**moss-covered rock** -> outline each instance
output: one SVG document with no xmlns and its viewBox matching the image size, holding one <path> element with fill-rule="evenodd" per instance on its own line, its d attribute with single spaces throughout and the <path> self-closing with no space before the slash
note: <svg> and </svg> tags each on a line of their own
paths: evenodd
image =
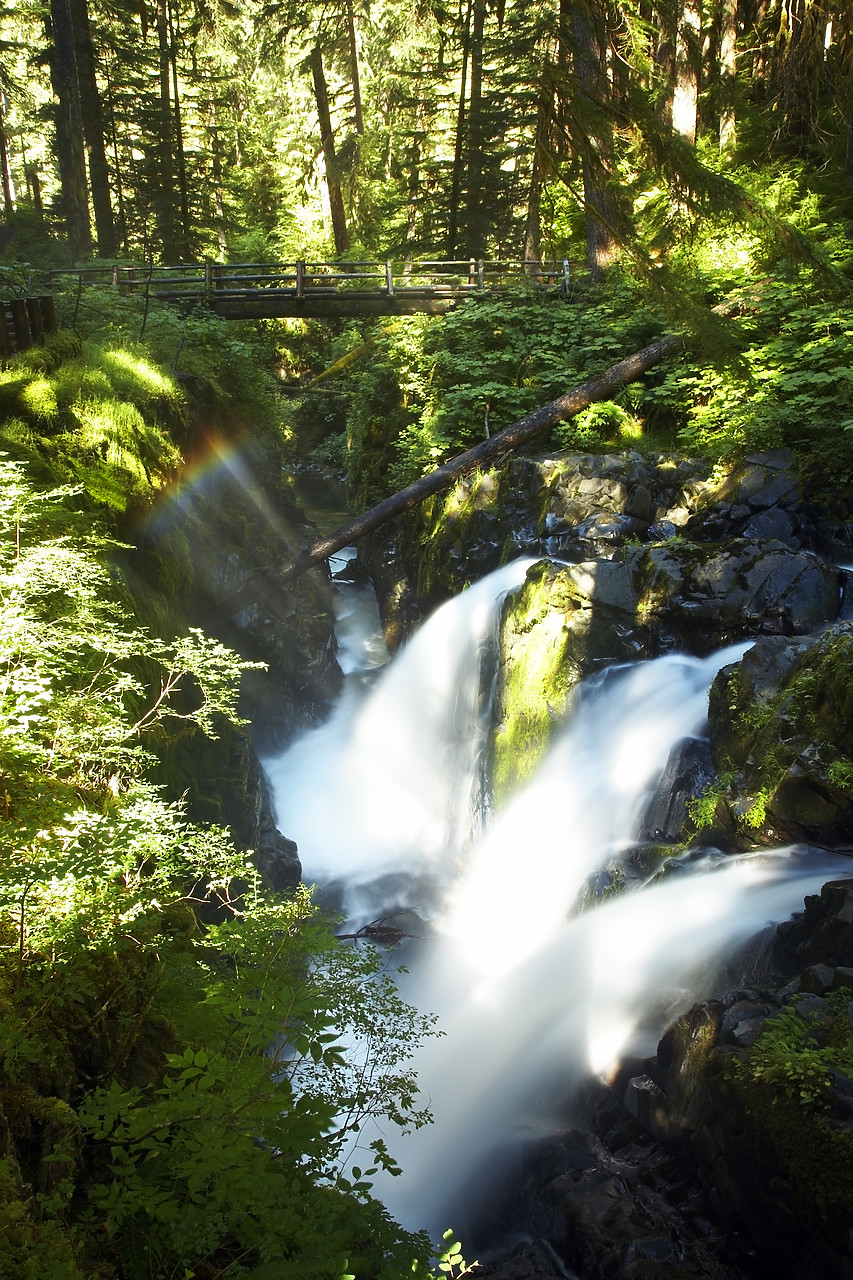
<svg viewBox="0 0 853 1280">
<path fill-rule="evenodd" d="M 835 843 L 851 838 L 853 829 L 853 624 L 841 621 L 814 640 L 761 639 L 738 664 L 723 668 L 712 687 L 709 702 L 710 732 L 716 767 L 728 779 L 725 789 L 729 810 L 749 819 L 756 837 L 769 839 L 805 837 Z"/>
<path fill-rule="evenodd" d="M 525 583 L 506 598 L 501 619 L 499 668 L 495 694 L 490 750 L 495 797 L 502 799 L 530 775 L 549 743 L 552 725 L 564 717 L 571 692 L 579 679 L 618 657 L 634 656 L 629 633 L 636 602 L 627 567 L 608 561 L 563 567 L 544 561 L 529 570 Z"/>
</svg>

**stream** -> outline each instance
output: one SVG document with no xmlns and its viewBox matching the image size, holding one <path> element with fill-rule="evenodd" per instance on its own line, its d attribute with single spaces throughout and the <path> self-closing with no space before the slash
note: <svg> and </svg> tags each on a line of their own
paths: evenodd
<svg viewBox="0 0 853 1280">
<path fill-rule="evenodd" d="M 386 660 L 370 591 L 341 586 L 338 611 L 340 655 L 346 678 L 343 696 L 329 719 L 265 764 L 281 831 L 297 841 L 306 879 L 346 913 L 348 931 L 385 916 L 405 920 L 405 931 L 419 935 L 389 959 L 410 969 L 400 980 L 404 997 L 438 1016 L 443 1038 L 428 1041 L 415 1059 L 421 1088 L 436 1123 L 408 1136 L 382 1133 L 404 1173 L 377 1182 L 376 1193 L 408 1228 L 464 1231 L 468 1195 L 480 1198 L 519 1144 L 554 1127 L 568 1095 L 590 1072 L 607 1079 L 623 1056 L 651 1054 L 665 1025 L 696 1000 L 738 983 L 729 960 L 751 939 L 792 914 L 826 879 L 849 874 L 850 861 L 795 846 L 730 857 L 710 848 L 666 863 L 641 889 L 576 909 L 585 886 L 611 855 L 629 847 L 674 743 L 704 731 L 709 684 L 720 667 L 737 659 L 749 645 L 734 646 L 701 660 L 681 654 L 609 669 L 580 687 L 537 772 L 504 806 L 493 812 L 483 766 L 501 599 L 522 580 L 532 560 L 519 560 L 495 572 L 435 611 L 391 662 Z"/>
</svg>

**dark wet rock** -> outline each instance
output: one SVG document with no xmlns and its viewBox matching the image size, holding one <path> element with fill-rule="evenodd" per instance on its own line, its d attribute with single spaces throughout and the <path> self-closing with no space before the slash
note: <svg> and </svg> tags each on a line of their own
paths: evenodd
<svg viewBox="0 0 853 1280">
<path fill-rule="evenodd" d="M 718 645 L 733 637 L 755 634 L 805 634 L 836 618 L 839 604 L 839 572 L 812 553 L 792 551 L 779 543 L 759 544 L 742 541 L 719 547 L 702 544 L 674 547 L 629 548 L 622 554 L 640 588 L 640 607 L 644 620 L 650 625 L 660 621 L 683 632 L 685 641 L 702 634 L 708 645 Z"/>
<path fill-rule="evenodd" d="M 824 883 L 819 895 L 811 895 L 806 898 L 804 913 L 794 920 L 778 925 L 773 956 L 774 966 L 790 975 L 814 965 L 853 967 L 853 883 L 843 880 Z"/>
<path fill-rule="evenodd" d="M 699 797 L 716 775 L 709 743 L 704 739 L 690 738 L 683 740 L 673 748 L 655 792 L 643 816 L 639 832 L 641 840 L 678 842 L 681 838 L 689 817 L 688 807 L 691 801 Z"/>
<path fill-rule="evenodd" d="M 246 671 L 241 684 L 240 714 L 252 723 L 247 727 L 224 725 L 216 740 L 199 733 L 179 736 L 160 745 L 156 779 L 171 799 L 185 796 L 190 818 L 230 826 L 238 847 L 249 849 L 267 885 L 284 891 L 298 882 L 301 869 L 294 842 L 277 831 L 258 756 L 284 747 L 301 726 L 323 713 L 340 687 L 341 675 L 335 656 L 333 590 L 325 569 L 314 570 L 283 591 L 268 570 L 288 559 L 316 535 L 281 479 L 278 461 L 265 456 L 259 447 L 246 451 L 240 473 L 223 468 L 202 486 L 186 486 L 178 502 L 165 502 L 137 532 L 139 549 L 130 561 L 128 584 L 153 628 L 169 635 L 199 624 L 248 659 L 266 664 L 266 669 Z M 248 581 L 257 587 L 246 601 L 237 594 Z"/>
<path fill-rule="evenodd" d="M 839 545 L 840 511 L 805 490 L 787 449 L 752 454 L 727 474 L 719 475 L 702 460 L 632 451 L 600 455 L 565 452 L 543 458 L 513 457 L 499 471 L 460 480 L 448 499 L 436 499 L 407 516 L 401 545 L 419 598 L 435 602 L 480 577 L 514 554 L 542 554 L 575 562 L 611 558 L 621 546 L 672 542 L 676 537 L 704 544 L 742 538 L 759 546 L 774 542 L 790 551 L 813 547 L 823 555 Z M 777 576 L 767 585 L 770 597 L 793 587 Z M 792 600 L 787 611 L 796 617 L 798 606 Z M 755 604 L 763 612 L 769 602 L 758 599 Z"/>
<path fill-rule="evenodd" d="M 748 631 L 808 632 L 834 619 L 838 599 L 836 571 L 811 553 L 790 551 L 773 542 L 764 548 L 742 542 L 731 548 L 694 544 L 687 548 L 635 547 L 625 549 L 618 558 L 562 565 L 542 561 L 528 572 L 525 582 L 507 597 L 501 621 L 500 656 L 491 747 L 497 796 L 528 775 L 547 745 L 554 724 L 563 716 L 577 681 L 614 662 L 657 656 L 678 647 L 707 652 Z M 768 683 L 795 667 L 799 650 L 788 651 L 777 645 L 768 651 L 769 672 L 755 677 Z M 654 840 L 656 829 L 670 831 L 676 811 L 661 821 L 646 820 L 641 838 Z"/>
<path fill-rule="evenodd" d="M 409 635 L 420 618 L 420 613 L 395 534 L 387 525 L 375 531 L 362 541 L 360 554 L 364 557 L 374 589 L 383 630 L 383 639 L 390 653 L 394 653 Z"/>
<path fill-rule="evenodd" d="M 670 1275 L 674 1280 L 744 1280 L 754 1274 L 742 1265 L 749 1257 L 740 1233 L 716 1223 L 713 1208 L 702 1185 L 626 1110 L 614 1089 L 591 1081 L 576 1101 L 575 1127 L 540 1143 L 494 1213 L 513 1230 L 523 1230 L 523 1224 L 535 1220 L 564 1267 L 556 1272 L 589 1280 L 657 1280 Z M 654 1094 L 655 1088 L 648 1080 L 642 1093 Z"/>
<path fill-rule="evenodd" d="M 543 1242 L 523 1242 L 508 1252 L 499 1254 L 490 1261 L 479 1262 L 470 1266 L 464 1275 L 479 1277 L 483 1280 L 561 1280 L 569 1275 L 552 1248 Z"/>
<path fill-rule="evenodd" d="M 800 540 L 794 533 L 794 522 L 792 516 L 780 507 L 771 507 L 748 520 L 743 530 L 743 537 L 755 541 L 780 541 L 794 550 L 801 545 Z"/>
</svg>

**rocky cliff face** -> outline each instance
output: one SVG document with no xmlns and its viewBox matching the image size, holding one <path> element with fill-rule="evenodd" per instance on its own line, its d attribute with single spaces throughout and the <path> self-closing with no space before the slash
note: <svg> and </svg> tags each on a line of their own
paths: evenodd
<svg viewBox="0 0 853 1280">
<path fill-rule="evenodd" d="M 711 692 L 709 737 L 679 743 L 642 821 L 637 844 L 614 858 L 585 899 L 621 889 L 705 845 L 730 852 L 796 840 L 853 852 L 853 633 L 844 560 L 851 559 L 851 513 L 804 490 L 787 452 L 756 455 L 726 476 L 678 458 L 566 454 L 550 460 L 514 459 L 495 475 L 468 480 L 413 521 L 402 544 L 420 599 L 434 602 L 517 553 L 543 557 L 504 606 L 491 752 L 498 804 L 533 769 L 579 680 L 610 663 L 683 649 L 704 653 L 736 641 L 755 641 L 743 657 L 722 670 Z M 575 1103 L 571 1129 L 531 1144 L 504 1203 L 490 1207 L 490 1220 L 545 1240 L 482 1264 L 478 1274 L 496 1279 L 566 1275 L 571 1267 L 588 1280 L 655 1280 L 659 1278 L 849 1280 L 853 1275 L 853 1021 L 853 888 L 841 881 L 807 902 L 804 915 L 779 928 L 774 944 L 745 986 L 691 1009 L 667 1031 L 652 1059 L 628 1062 L 609 1084 L 593 1082 Z"/>
<path fill-rule="evenodd" d="M 252 603 L 235 613 L 230 601 L 241 584 L 287 560 L 317 535 L 291 496 L 277 460 L 257 444 L 234 445 L 213 441 L 178 487 L 135 533 L 139 550 L 128 559 L 127 576 L 131 590 L 163 628 L 200 624 L 247 658 L 265 664 L 265 669 L 245 673 L 240 710 L 250 724 L 244 728 L 223 726 L 221 738 L 211 741 L 199 734 L 177 740 L 163 755 L 158 778 L 176 798 L 185 794 L 192 818 L 229 824 L 237 841 L 253 851 L 256 863 L 270 886 L 280 890 L 299 881 L 301 871 L 295 844 L 276 830 L 259 756 L 283 748 L 299 728 L 323 713 L 339 690 L 342 676 L 337 663 L 331 581 L 322 566 L 279 591 L 266 578 Z"/>
<path fill-rule="evenodd" d="M 742 538 L 745 545 L 777 544 L 790 551 L 813 550 L 828 558 L 853 559 L 853 537 L 844 503 L 803 484 L 786 449 L 753 455 L 729 472 L 717 472 L 700 460 L 631 451 L 622 454 L 596 455 L 568 452 L 547 458 L 515 457 L 495 472 L 463 478 L 448 494 L 436 496 L 408 517 L 400 542 L 417 595 L 431 603 L 447 597 L 516 554 L 533 554 L 576 563 L 618 558 L 625 547 L 635 545 L 677 548 L 685 543 L 720 543 Z M 754 601 L 759 616 L 764 610 L 764 598 Z"/>
</svg>

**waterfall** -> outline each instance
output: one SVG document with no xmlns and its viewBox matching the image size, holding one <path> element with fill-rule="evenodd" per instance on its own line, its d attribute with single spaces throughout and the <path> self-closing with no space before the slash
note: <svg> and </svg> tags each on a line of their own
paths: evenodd
<svg viewBox="0 0 853 1280">
<path fill-rule="evenodd" d="M 678 654 L 607 671 L 582 687 L 535 777 L 505 805 L 481 822 L 481 763 L 488 726 L 488 690 L 500 602 L 523 579 L 531 560 L 508 565 L 438 609 L 388 667 L 368 681 L 354 673 L 332 718 L 267 765 L 281 830 L 298 841 L 307 880 L 338 882 L 349 915 L 361 923 L 405 906 L 430 919 L 430 938 L 413 949 L 403 995 L 438 1016 L 445 1036 L 424 1046 L 416 1062 L 422 1092 L 436 1123 L 403 1139 L 384 1134 L 404 1174 L 378 1183 L 378 1193 L 403 1225 L 438 1232 L 459 1224 L 460 1204 L 486 1164 L 493 1170 L 515 1138 L 538 1132 L 573 1086 L 591 1071 L 606 1076 L 625 1053 L 650 1053 L 666 1023 L 715 986 L 720 958 L 796 910 L 830 876 L 847 874 L 850 862 L 791 848 L 733 857 L 712 850 L 683 859 L 646 886 L 579 913 L 575 909 L 581 887 L 609 856 L 628 847 L 674 743 L 704 729 L 709 684 L 721 666 L 740 657 L 747 644 L 701 659 Z"/>
</svg>

